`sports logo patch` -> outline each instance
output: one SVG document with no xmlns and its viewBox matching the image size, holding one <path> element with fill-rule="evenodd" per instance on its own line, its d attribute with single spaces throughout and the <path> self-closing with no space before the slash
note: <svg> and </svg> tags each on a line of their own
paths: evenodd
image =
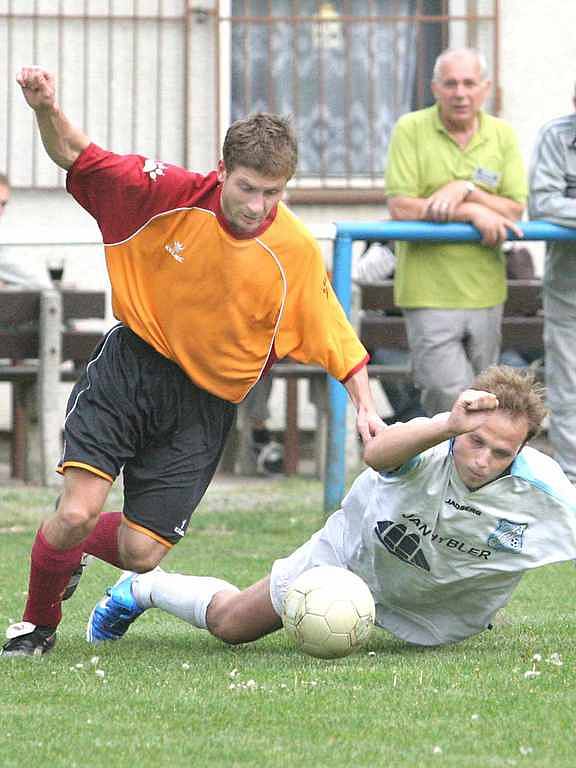
<svg viewBox="0 0 576 768">
<path fill-rule="evenodd" d="M 143 172 L 149 175 L 150 179 L 155 182 L 159 176 L 165 175 L 165 171 L 168 166 L 163 162 L 151 159 L 146 159 L 143 168 Z"/>
<path fill-rule="evenodd" d="M 524 542 L 524 533 L 529 524 L 514 523 L 505 519 L 500 519 L 497 528 L 488 536 L 487 545 L 493 549 L 503 551 L 514 553 L 518 553 L 522 551 Z"/>
<path fill-rule="evenodd" d="M 422 550 L 420 536 L 414 533 L 408 534 L 406 526 L 402 524 L 387 520 L 383 521 L 377 521 L 374 530 L 377 537 L 381 543 L 385 546 L 389 553 L 408 564 L 430 571 L 430 567 Z"/>
</svg>

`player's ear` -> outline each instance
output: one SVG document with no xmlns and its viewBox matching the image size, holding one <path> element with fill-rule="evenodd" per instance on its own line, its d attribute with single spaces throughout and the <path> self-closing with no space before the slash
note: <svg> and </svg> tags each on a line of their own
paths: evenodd
<svg viewBox="0 0 576 768">
<path fill-rule="evenodd" d="M 225 182 L 227 174 L 226 168 L 222 159 L 219 159 L 217 167 L 217 177 L 219 182 L 223 184 Z"/>
</svg>

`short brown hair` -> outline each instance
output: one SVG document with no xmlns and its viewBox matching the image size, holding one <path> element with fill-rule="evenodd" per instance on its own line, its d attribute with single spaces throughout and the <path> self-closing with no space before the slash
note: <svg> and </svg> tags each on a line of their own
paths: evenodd
<svg viewBox="0 0 576 768">
<path fill-rule="evenodd" d="M 7 175 L 1 172 L 0 173 L 0 185 L 10 188 L 10 183 Z"/>
<path fill-rule="evenodd" d="M 237 165 L 252 169 L 264 176 L 290 179 L 295 173 L 297 162 L 297 141 L 289 118 L 264 112 L 259 112 L 234 122 L 227 131 L 223 146 L 223 159 L 226 170 L 231 173 Z"/>
<path fill-rule="evenodd" d="M 478 375 L 471 386 L 471 389 L 489 392 L 495 395 L 499 402 L 499 409 L 505 412 L 513 419 L 523 417 L 528 420 L 528 431 L 527 440 L 537 435 L 541 428 L 542 422 L 547 413 L 545 402 L 545 388 L 537 379 L 533 370 L 529 368 L 515 368 L 503 365 L 495 365 L 487 369 Z"/>
</svg>

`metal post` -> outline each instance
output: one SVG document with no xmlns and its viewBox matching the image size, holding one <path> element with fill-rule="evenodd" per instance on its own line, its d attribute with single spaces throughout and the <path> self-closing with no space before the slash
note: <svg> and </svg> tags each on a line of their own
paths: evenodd
<svg viewBox="0 0 576 768">
<path fill-rule="evenodd" d="M 324 510 L 328 512 L 337 509 L 343 497 L 346 477 L 345 447 L 346 435 L 346 418 L 347 394 L 343 386 L 332 377 L 328 377 L 328 427 L 326 461 L 326 469 L 324 491 Z M 351 299 L 351 263 L 352 239 L 348 236 L 337 236 L 335 241 L 333 263 L 333 287 L 347 315 L 350 315 Z"/>
</svg>

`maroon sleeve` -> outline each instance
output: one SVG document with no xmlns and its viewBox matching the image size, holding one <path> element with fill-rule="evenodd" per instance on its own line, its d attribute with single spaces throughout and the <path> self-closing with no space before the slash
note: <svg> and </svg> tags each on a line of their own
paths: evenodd
<svg viewBox="0 0 576 768">
<path fill-rule="evenodd" d="M 215 190 L 217 184 L 216 174 L 213 172 L 207 176 L 187 171 L 181 167 L 146 158 L 139 155 L 120 155 L 104 150 L 92 143 L 81 154 L 69 170 L 67 176 L 67 189 L 74 197 L 97 221 L 106 244 L 117 243 L 131 236 L 155 215 L 182 207 L 191 207 Z"/>
</svg>

